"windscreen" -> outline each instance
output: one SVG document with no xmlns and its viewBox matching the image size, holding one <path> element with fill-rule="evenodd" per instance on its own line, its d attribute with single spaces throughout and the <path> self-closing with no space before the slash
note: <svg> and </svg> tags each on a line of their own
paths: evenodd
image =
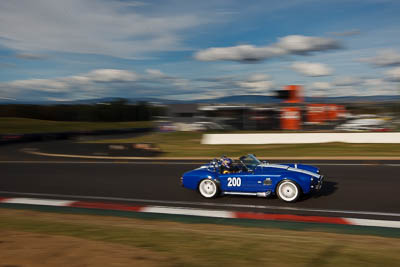
<svg viewBox="0 0 400 267">
<path fill-rule="evenodd" d="M 254 155 L 250 154 L 249 155 L 243 156 L 240 159 L 240 160 L 248 169 L 253 170 L 261 163 Z"/>
</svg>

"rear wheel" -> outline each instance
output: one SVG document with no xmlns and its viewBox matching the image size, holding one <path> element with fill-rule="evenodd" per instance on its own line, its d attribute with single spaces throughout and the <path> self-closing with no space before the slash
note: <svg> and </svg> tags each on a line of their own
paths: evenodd
<svg viewBox="0 0 400 267">
<path fill-rule="evenodd" d="M 278 197 L 282 200 L 286 202 L 295 202 L 300 196 L 300 189 L 296 183 L 290 180 L 283 180 L 278 184 L 276 192 L 277 192 Z"/>
<path fill-rule="evenodd" d="M 199 191 L 202 196 L 206 198 L 212 198 L 216 196 L 218 192 L 218 187 L 215 181 L 211 179 L 205 179 L 201 181 L 199 185 Z"/>
</svg>

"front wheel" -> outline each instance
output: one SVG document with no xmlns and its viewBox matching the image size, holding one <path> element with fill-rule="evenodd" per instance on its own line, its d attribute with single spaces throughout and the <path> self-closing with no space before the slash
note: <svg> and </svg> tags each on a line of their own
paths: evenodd
<svg viewBox="0 0 400 267">
<path fill-rule="evenodd" d="M 277 192 L 278 197 L 282 200 L 286 202 L 295 202 L 300 196 L 300 190 L 297 184 L 294 182 L 290 180 L 283 180 L 278 184 L 276 192 Z"/>
<path fill-rule="evenodd" d="M 215 181 L 210 179 L 205 179 L 201 181 L 199 185 L 199 191 L 202 196 L 206 198 L 212 198 L 216 196 L 218 192 L 218 187 Z"/>
</svg>

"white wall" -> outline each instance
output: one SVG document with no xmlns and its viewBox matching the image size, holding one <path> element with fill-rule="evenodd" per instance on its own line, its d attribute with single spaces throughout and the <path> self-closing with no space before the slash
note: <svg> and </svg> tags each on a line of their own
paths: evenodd
<svg viewBox="0 0 400 267">
<path fill-rule="evenodd" d="M 400 143 L 400 132 L 394 133 L 295 133 L 263 134 L 204 134 L 202 140 L 202 144 L 216 145 L 219 144 L 294 144 L 317 143 L 339 142 L 350 143 Z"/>
</svg>

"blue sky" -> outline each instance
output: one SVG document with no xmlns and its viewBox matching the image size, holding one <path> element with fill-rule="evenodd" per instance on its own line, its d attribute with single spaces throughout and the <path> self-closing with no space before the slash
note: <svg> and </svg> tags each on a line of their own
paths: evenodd
<svg viewBox="0 0 400 267">
<path fill-rule="evenodd" d="M 143 1 L 117 0 L 16 0 L 0 2 L 0 100 L 19 100 L 69 100 L 104 97 L 123 97 L 127 98 L 150 97 L 173 99 L 194 99 L 246 94 L 270 95 L 276 90 L 287 84 L 300 84 L 304 86 L 306 95 L 316 96 L 371 95 L 400 94 L 400 0 L 344 0 L 242 1 L 238 0 L 204 1 L 176 0 Z"/>
</svg>

